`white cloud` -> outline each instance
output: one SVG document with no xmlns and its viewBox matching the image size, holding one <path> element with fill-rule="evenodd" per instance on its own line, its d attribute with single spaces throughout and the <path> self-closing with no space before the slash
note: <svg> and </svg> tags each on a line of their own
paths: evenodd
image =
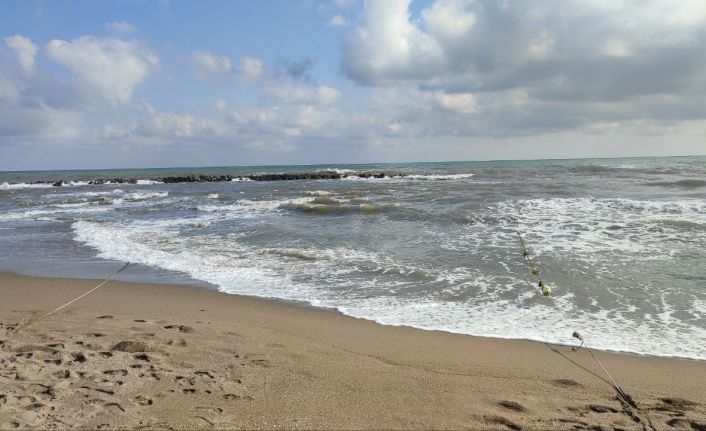
<svg viewBox="0 0 706 431">
<path fill-rule="evenodd" d="M 617 57 L 628 57 L 634 55 L 634 53 L 623 41 L 616 39 L 609 39 L 604 42 L 601 48 L 601 53 L 608 56 Z"/>
<path fill-rule="evenodd" d="M 128 139 L 135 136 L 136 126 L 135 124 L 129 124 L 127 125 L 105 125 L 100 128 L 99 134 L 99 138 L 103 140 L 121 140 Z"/>
<path fill-rule="evenodd" d="M 368 0 L 344 43 L 341 64 L 345 74 L 359 84 L 376 87 L 372 95 L 384 93 L 380 89 L 398 90 L 392 100 L 375 106 L 374 111 L 380 118 L 378 130 L 384 133 L 386 124 L 400 124 L 406 136 L 451 133 L 500 136 L 523 135 L 550 130 L 574 130 L 603 122 L 623 122 L 641 120 L 670 123 L 678 119 L 706 118 L 706 110 L 701 102 L 706 95 L 706 63 L 703 59 L 706 46 L 706 2 L 689 0 L 677 4 L 667 0 L 582 0 L 519 2 L 482 2 L 475 0 L 433 0 L 420 11 L 413 13 L 408 0 Z M 428 109 L 429 105 L 444 108 L 444 117 Z"/>
<path fill-rule="evenodd" d="M 165 113 L 161 113 L 154 116 L 151 121 L 151 131 L 156 135 L 167 137 L 171 136 L 177 138 L 202 138 L 206 136 L 221 136 L 227 133 L 227 127 L 214 119 L 205 117 L 199 117 L 189 114 Z"/>
<path fill-rule="evenodd" d="M 475 97 L 471 93 L 453 94 L 447 94 L 439 92 L 435 92 L 435 98 L 441 106 L 447 109 L 461 113 L 473 113 L 479 110 Z"/>
<path fill-rule="evenodd" d="M 339 100 L 340 96 L 340 92 L 332 87 L 322 85 L 317 87 L 316 91 L 319 101 L 323 104 L 330 104 L 334 103 Z"/>
<path fill-rule="evenodd" d="M 108 22 L 103 25 L 110 31 L 114 33 L 121 34 L 125 35 L 130 34 L 137 32 L 137 28 L 132 24 L 128 22 L 124 21 L 115 21 L 111 22 Z"/>
<path fill-rule="evenodd" d="M 340 98 L 340 92 L 334 88 L 323 85 L 312 86 L 305 83 L 291 82 L 286 81 L 284 82 L 276 82 L 267 87 L 266 92 L 270 95 L 275 97 L 286 103 L 295 104 L 321 104 L 326 105 L 336 103 Z"/>
<path fill-rule="evenodd" d="M 212 53 L 205 51 L 199 51 L 192 53 L 192 58 L 196 66 L 203 74 L 210 75 L 223 74 L 231 72 L 233 68 L 228 57 L 224 56 L 218 56 Z"/>
<path fill-rule="evenodd" d="M 197 51 L 192 54 L 192 60 L 199 71 L 202 75 L 211 77 L 227 79 L 235 75 L 245 81 L 252 81 L 256 79 L 261 75 L 263 68 L 261 61 L 259 59 L 247 56 L 242 58 L 238 66 L 234 66 L 227 56 L 219 56 L 207 51 Z"/>
<path fill-rule="evenodd" d="M 11 80 L 5 77 L 0 72 L 0 101 L 4 101 L 10 104 L 14 105 L 20 100 L 21 96 L 20 90 L 18 89 L 16 84 Z"/>
<path fill-rule="evenodd" d="M 438 0 L 430 8 L 423 11 L 422 16 L 430 34 L 439 39 L 456 40 L 467 36 L 476 21 L 476 15 L 465 10 L 465 6 L 469 3 L 461 0 Z"/>
<path fill-rule="evenodd" d="M 16 36 L 6 37 L 4 40 L 7 46 L 11 48 L 16 54 L 23 70 L 30 73 L 34 72 L 35 68 L 35 56 L 38 50 L 36 45 L 31 40 L 20 35 L 14 35 Z"/>
<path fill-rule="evenodd" d="M 243 80 L 247 81 L 251 81 L 257 79 L 261 74 L 263 69 L 262 62 L 258 59 L 250 57 L 244 57 L 241 61 L 239 69 L 239 74 Z"/>
<path fill-rule="evenodd" d="M 317 129 L 325 127 L 334 127 L 343 119 L 341 113 L 337 110 L 309 105 L 305 105 L 298 108 L 297 126 L 301 129 Z"/>
<path fill-rule="evenodd" d="M 144 107 L 150 115 L 154 115 L 156 113 L 156 109 L 152 104 L 145 100 L 143 100 L 142 103 Z"/>
<path fill-rule="evenodd" d="M 635 86 L 622 86 L 621 80 L 654 80 L 658 85 L 673 80 L 679 71 L 654 73 L 664 67 L 665 62 L 681 61 L 692 75 L 700 74 L 704 67 L 688 59 L 700 56 L 706 35 L 703 29 L 706 22 L 706 3 L 701 0 L 687 0 L 677 4 L 667 0 L 630 0 L 618 1 L 568 0 L 560 2 L 545 0 L 534 2 L 479 2 L 475 0 L 435 0 L 417 16 L 411 16 L 409 0 L 368 0 L 365 5 L 360 19 L 344 44 L 342 63 L 344 72 L 357 82 L 368 85 L 395 85 L 405 80 L 443 88 L 464 86 L 474 91 L 491 91 L 497 88 L 537 84 L 560 76 L 573 87 L 582 86 L 588 75 L 596 75 L 605 87 L 604 92 L 611 97 Z M 615 63 L 616 58 L 626 59 L 623 63 Z M 629 58 L 639 63 L 631 64 Z"/>
<path fill-rule="evenodd" d="M 553 53 L 556 41 L 554 37 L 545 30 L 541 30 L 539 34 L 532 38 L 527 47 L 527 54 L 530 59 L 539 60 L 543 60 L 549 57 Z"/>
<path fill-rule="evenodd" d="M 361 21 L 344 43 L 343 67 L 347 74 L 356 80 L 367 84 L 385 81 L 389 78 L 396 79 L 420 78 L 429 76 L 431 70 L 440 60 L 443 53 L 437 41 L 419 29 L 410 19 L 409 5 L 411 0 L 369 0 L 365 5 Z"/>
<path fill-rule="evenodd" d="M 331 17 L 328 22 L 328 25 L 332 27 L 342 27 L 347 26 L 350 24 L 348 20 L 339 14 L 338 14 Z"/>
<path fill-rule="evenodd" d="M 73 72 L 80 82 L 114 105 L 125 103 L 130 101 L 135 88 L 143 81 L 150 71 L 158 62 L 158 58 L 135 42 L 111 38 L 101 38 L 89 36 L 84 36 L 69 42 L 55 39 L 49 42 L 45 47 L 46 54 L 49 58 Z"/>
<path fill-rule="evenodd" d="M 0 147 L 17 142 L 49 139 L 62 141 L 77 138 L 81 133 L 81 115 L 76 112 L 51 108 L 46 106 L 28 107 L 11 106 L 0 104 Z"/>
<path fill-rule="evenodd" d="M 214 106 L 216 110 L 220 111 L 224 111 L 227 107 L 227 102 L 221 99 L 219 99 L 215 101 Z"/>
</svg>

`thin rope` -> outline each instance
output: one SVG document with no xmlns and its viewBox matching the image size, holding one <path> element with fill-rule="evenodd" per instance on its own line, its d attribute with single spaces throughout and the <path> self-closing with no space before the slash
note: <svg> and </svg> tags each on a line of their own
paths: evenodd
<svg viewBox="0 0 706 431">
<path fill-rule="evenodd" d="M 610 381 L 606 381 L 605 379 L 599 378 L 610 385 L 616 392 L 621 403 L 629 407 L 642 412 L 631 396 L 626 393 L 611 375 L 586 342 L 582 335 L 578 331 L 574 331 L 572 337 L 576 338 L 582 342 L 576 349 L 583 347 L 587 349 L 594 360 L 605 374 Z M 550 296 L 551 290 L 549 286 L 541 279 L 539 266 L 533 261 L 520 231 L 520 223 L 521 209 L 518 205 L 517 210 L 518 216 L 516 217 L 517 225 L 517 233 L 522 249 L 524 260 L 530 268 L 530 272 L 538 281 L 538 287 L 541 289 L 543 296 Z M 642 422 L 643 428 L 655 429 L 649 417 L 646 417 L 646 424 Z M 557 306 L 555 301 L 552 301 L 556 308 L 563 317 L 565 321 L 569 321 L 561 308 Z M 569 361 L 576 365 L 575 361 Z M 564 355 L 560 355 L 567 359 Z"/>
<path fill-rule="evenodd" d="M 578 331 L 574 331 L 572 336 L 582 342 L 576 349 L 585 347 L 606 376 L 610 379 L 610 382 L 590 371 L 591 374 L 609 384 L 616 392 L 618 396 L 618 400 L 623 406 L 623 412 L 642 425 L 643 430 L 656 430 L 647 412 L 639 408 L 631 396 L 621 388 L 592 350 Z M 541 277 L 539 267 L 533 260 L 531 256 L 520 231 L 520 217 L 522 214 L 521 209 L 518 205 L 517 210 L 517 235 L 520 240 L 520 244 L 522 247 L 522 254 L 532 274 L 538 281 L 538 285 L 544 296 L 550 296 L 551 290 Z M 556 300 L 551 302 L 563 317 L 565 321 L 569 321 L 561 308 L 556 304 Z M 587 371 L 586 369 L 562 354 L 559 355 L 580 368 Z M 643 420 L 635 411 L 642 413 L 645 417 Z"/>
<path fill-rule="evenodd" d="M 575 330 L 572 336 L 580 340 L 582 344 L 577 348 L 585 347 L 589 352 L 595 361 L 600 367 L 606 375 L 610 380 L 612 385 L 617 392 L 629 403 L 634 407 L 637 407 L 631 397 L 626 393 L 622 389 L 613 378 L 601 362 L 596 356 L 593 351 L 588 345 L 585 341 L 583 337 L 577 332 Z"/>
<path fill-rule="evenodd" d="M 13 338 L 17 334 L 20 329 L 23 329 L 43 319 L 44 319 L 90 294 L 110 281 L 116 276 L 130 265 L 130 262 L 128 262 L 103 281 L 93 288 L 68 302 L 52 310 L 37 317 L 31 317 L 23 323 L 18 324 L 10 334 Z"/>
</svg>

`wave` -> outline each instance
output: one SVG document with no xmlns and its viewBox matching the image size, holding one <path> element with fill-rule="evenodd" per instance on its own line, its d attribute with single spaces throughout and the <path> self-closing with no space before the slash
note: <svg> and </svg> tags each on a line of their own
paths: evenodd
<svg viewBox="0 0 706 431">
<path fill-rule="evenodd" d="M 466 173 L 464 174 L 418 174 L 406 175 L 402 178 L 414 180 L 439 180 L 443 181 L 448 180 L 456 180 L 472 178 L 476 174 L 470 173 Z"/>
<path fill-rule="evenodd" d="M 53 186 L 51 184 L 41 183 L 11 183 L 5 182 L 0 185 L 0 190 L 13 190 L 26 189 L 45 188 L 49 188 Z"/>
<path fill-rule="evenodd" d="M 302 195 L 306 197 L 327 196 L 331 195 L 334 193 L 328 191 L 318 190 L 315 190 L 311 191 L 306 191 L 302 192 Z"/>
<path fill-rule="evenodd" d="M 594 175 L 610 173 L 640 174 L 651 175 L 670 175 L 684 173 L 672 167 L 654 167 L 624 164 L 618 165 L 608 165 L 600 164 L 598 165 L 589 165 L 569 166 L 568 168 L 560 165 L 556 165 L 550 166 L 555 168 L 564 169 L 571 173 Z"/>
<path fill-rule="evenodd" d="M 197 207 L 197 211 L 208 212 L 230 212 L 237 213 L 260 212 L 271 212 L 280 209 L 286 205 L 306 204 L 314 200 L 313 196 L 300 198 L 275 200 L 254 200 L 242 199 L 232 204 L 224 205 L 201 205 Z"/>
<path fill-rule="evenodd" d="M 52 183 L 11 183 L 5 182 L 0 185 L 0 190 L 11 190 L 28 189 L 32 189 L 55 188 L 60 186 L 56 186 Z M 91 185 L 89 181 L 77 181 L 60 182 L 62 187 L 77 187 Z"/>
<path fill-rule="evenodd" d="M 135 192 L 129 193 L 123 195 L 123 199 L 130 201 L 141 201 L 153 199 L 163 198 L 168 196 L 169 192 Z"/>
<path fill-rule="evenodd" d="M 349 204 L 343 204 L 339 202 L 333 203 L 315 203 L 293 204 L 286 204 L 281 207 L 298 212 L 316 214 L 341 214 L 350 213 L 373 214 L 395 210 L 400 207 L 395 204 L 379 204 L 371 203 Z"/>
<path fill-rule="evenodd" d="M 96 249 L 102 258 L 133 262 L 185 273 L 196 279 L 215 284 L 222 292 L 309 302 L 313 305 L 336 309 L 347 315 L 372 320 L 385 325 L 401 325 L 480 336 L 527 339 L 562 344 L 575 344 L 570 334 L 578 328 L 594 348 L 700 359 L 706 359 L 700 340 L 706 338 L 706 330 L 683 322 L 673 317 L 668 306 L 659 316 L 637 320 L 626 311 L 578 309 L 567 293 L 544 299 L 535 295 L 521 295 L 514 299 L 502 299 L 500 292 L 530 292 L 523 277 L 487 275 L 474 268 L 457 268 L 451 271 L 432 266 L 426 268 L 406 264 L 389 255 L 340 247 L 331 249 L 261 248 L 245 245 L 232 236 L 218 237 L 212 235 L 182 236 L 175 225 L 197 223 L 194 219 L 166 222 L 119 223 L 77 222 L 72 225 L 76 240 Z M 419 284 L 428 285 L 445 278 L 447 286 L 441 292 L 430 289 L 419 292 L 407 288 Z M 453 294 L 479 292 L 468 300 L 453 300 Z"/>
<path fill-rule="evenodd" d="M 706 187 L 706 180 L 694 179 L 685 179 L 676 181 L 667 182 L 669 181 L 657 182 L 650 182 L 644 184 L 651 186 L 673 187 L 678 188 L 693 189 L 695 188 Z"/>
<path fill-rule="evenodd" d="M 668 255 L 674 248 L 674 241 L 686 244 L 697 240 L 681 223 L 706 224 L 706 201 L 698 199 L 685 199 L 668 201 L 592 198 L 551 198 L 520 201 L 521 213 L 518 217 L 520 229 L 538 242 L 536 246 L 540 252 L 569 252 L 583 257 L 589 261 L 600 258 L 594 253 L 625 253 L 625 259 L 641 256 L 645 259 L 653 259 Z M 518 214 L 515 205 L 501 204 L 502 210 L 510 214 Z M 663 229 L 654 229 L 657 223 L 663 224 Z M 671 225 L 664 225 L 666 219 Z"/>
<path fill-rule="evenodd" d="M 9 212 L 0 214 L 0 222 L 13 221 L 27 221 L 29 220 L 44 221 L 56 220 L 62 216 L 71 215 L 108 212 L 113 209 L 108 206 L 73 204 L 65 204 L 65 206 L 57 206 L 56 208 L 32 210 L 17 212 Z"/>
<path fill-rule="evenodd" d="M 387 174 L 385 173 L 375 173 L 355 172 L 344 175 L 341 179 L 351 181 L 436 181 L 443 181 L 462 180 L 471 178 L 475 176 L 475 173 L 448 174 L 418 174 L 396 173 Z"/>
<path fill-rule="evenodd" d="M 339 214 L 350 213 L 373 214 L 396 210 L 401 207 L 397 204 L 382 204 L 371 202 L 361 199 L 334 198 L 327 195 L 316 195 L 297 198 L 274 200 L 266 200 L 256 201 L 244 199 L 231 204 L 223 205 L 199 205 L 196 210 L 204 212 L 217 212 L 250 215 L 254 213 L 286 211 L 285 210 L 309 214 Z"/>
</svg>

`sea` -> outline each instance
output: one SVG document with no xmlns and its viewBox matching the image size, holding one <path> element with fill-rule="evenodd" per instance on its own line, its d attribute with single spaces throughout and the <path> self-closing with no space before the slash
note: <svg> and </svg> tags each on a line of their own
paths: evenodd
<svg viewBox="0 0 706 431">
<path fill-rule="evenodd" d="M 132 264 L 116 278 L 127 281 L 192 284 L 228 293 L 295 301 L 388 325 L 399 325 L 473 335 L 577 345 L 572 333 L 577 330 L 592 348 L 641 354 L 706 360 L 706 157 L 642 158 L 294 166 L 276 166 L 67 171 L 0 172 L 0 271 L 42 276 L 104 279 L 128 261 Z M 166 184 L 154 178 L 181 175 L 233 175 L 335 171 L 346 178 L 318 180 L 195 182 Z M 524 257 L 520 236 L 543 281 L 551 288 L 551 296 L 544 296 Z M 136 184 L 88 184 L 95 178 L 133 178 Z M 364 173 L 385 173 L 385 178 L 365 178 Z M 64 180 L 63 186 L 35 182 Z"/>
</svg>

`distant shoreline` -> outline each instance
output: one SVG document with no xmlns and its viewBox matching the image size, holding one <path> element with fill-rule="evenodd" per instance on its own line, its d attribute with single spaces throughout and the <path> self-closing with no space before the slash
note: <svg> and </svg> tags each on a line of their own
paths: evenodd
<svg viewBox="0 0 706 431">
<path fill-rule="evenodd" d="M 490 163 L 539 162 L 546 161 L 579 161 L 602 160 L 633 160 L 656 159 L 699 158 L 706 157 L 706 153 L 698 155 L 630 156 L 602 157 L 592 157 L 517 159 L 490 159 L 468 160 L 418 161 L 386 162 L 326 163 L 318 163 L 308 164 L 304 163 L 286 164 L 257 164 L 235 165 L 210 165 L 188 166 L 136 167 L 86 168 L 28 169 L 14 170 L 0 169 L 0 174 L 52 172 L 79 172 L 86 171 L 90 172 L 111 171 L 129 171 L 170 170 L 182 172 L 196 172 L 203 170 L 226 169 L 230 168 L 247 169 L 261 169 L 287 167 L 294 167 L 311 169 L 342 166 L 363 167 L 393 165 L 422 164 L 477 163 L 481 164 Z"/>
</svg>

